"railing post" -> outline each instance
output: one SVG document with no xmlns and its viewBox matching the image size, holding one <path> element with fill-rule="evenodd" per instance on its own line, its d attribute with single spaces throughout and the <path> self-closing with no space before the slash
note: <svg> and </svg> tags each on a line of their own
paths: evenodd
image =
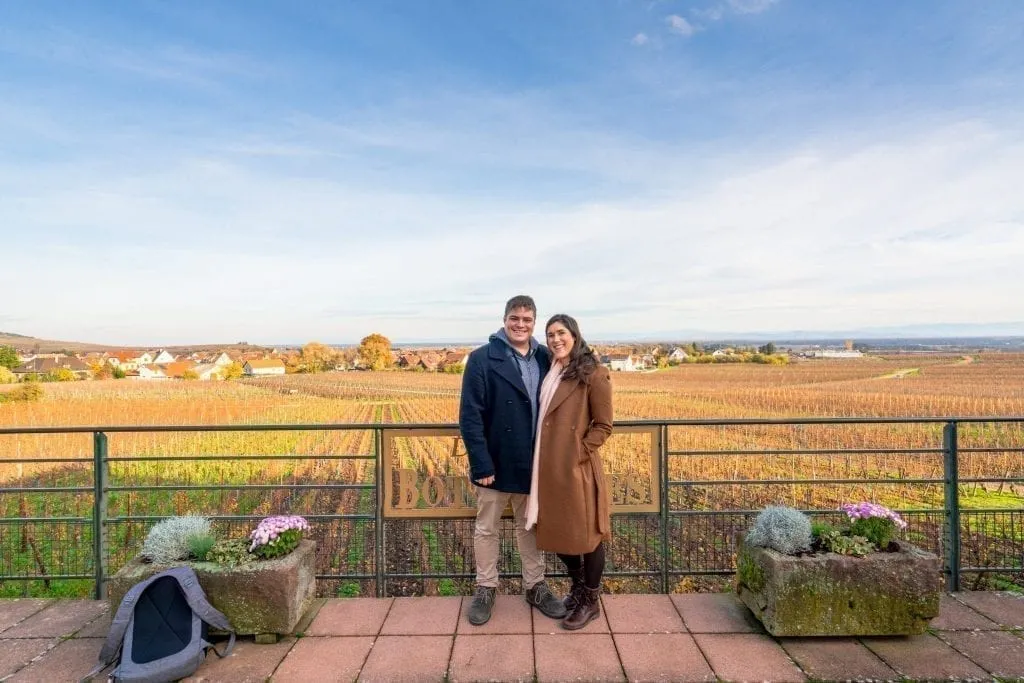
<svg viewBox="0 0 1024 683">
<path fill-rule="evenodd" d="M 106 598 L 106 588 L 105 583 L 107 564 L 106 522 L 107 518 L 107 491 L 109 484 L 108 445 L 107 434 L 98 431 L 94 433 L 93 454 L 94 494 L 93 517 L 93 532 L 94 578 L 95 583 L 94 592 L 95 599 L 102 600 Z"/>
<path fill-rule="evenodd" d="M 669 519 L 668 480 L 669 476 L 668 465 L 668 425 L 662 424 L 659 429 L 659 460 L 660 475 L 658 484 L 660 488 L 660 497 L 661 565 L 661 592 L 666 595 L 669 591 L 669 570 L 668 523 Z"/>
<path fill-rule="evenodd" d="M 944 425 L 943 436 L 944 468 L 944 483 L 945 531 L 944 538 L 946 546 L 945 556 L 948 579 L 947 589 L 953 592 L 960 591 L 960 555 L 961 547 L 960 528 L 958 438 L 958 424 L 952 421 Z"/>
<path fill-rule="evenodd" d="M 374 429 L 375 479 L 375 555 L 376 597 L 386 597 L 386 564 L 385 541 L 383 511 L 384 492 L 383 488 L 385 475 L 383 465 L 383 436 L 382 429 L 378 427 Z"/>
</svg>

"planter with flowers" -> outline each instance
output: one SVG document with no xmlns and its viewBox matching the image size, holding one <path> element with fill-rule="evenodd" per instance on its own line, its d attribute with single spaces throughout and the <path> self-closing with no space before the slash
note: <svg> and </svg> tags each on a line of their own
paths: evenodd
<svg viewBox="0 0 1024 683">
<path fill-rule="evenodd" d="M 873 502 L 842 505 L 847 522 L 839 526 L 812 522 L 806 515 L 790 507 L 770 506 L 761 512 L 737 549 L 736 593 L 773 636 L 913 635 L 923 633 L 931 619 L 938 615 L 942 568 L 938 557 L 892 537 L 907 524 L 894 512 Z"/>
<path fill-rule="evenodd" d="M 276 635 L 290 634 L 315 599 L 315 542 L 302 539 L 309 526 L 304 518 L 296 516 L 278 516 L 263 518 L 247 539 L 218 539 L 213 533 L 209 519 L 197 516 L 168 517 L 151 528 L 139 556 L 120 569 L 108 582 L 108 596 L 112 609 L 116 610 L 124 594 L 135 584 L 172 566 L 186 564 L 193 568 L 209 601 L 226 616 L 237 633 L 258 635 L 260 641 L 275 642 Z"/>
</svg>

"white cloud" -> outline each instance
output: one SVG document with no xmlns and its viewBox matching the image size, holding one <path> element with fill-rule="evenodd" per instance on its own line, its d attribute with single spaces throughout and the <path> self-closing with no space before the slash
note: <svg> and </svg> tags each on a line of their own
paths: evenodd
<svg viewBox="0 0 1024 683">
<path fill-rule="evenodd" d="M 161 344 L 244 339 L 255 341 L 355 340 L 374 329 L 397 339 L 479 339 L 498 325 L 501 302 L 519 290 L 534 294 L 545 316 L 559 310 L 579 314 L 589 336 L 681 330 L 733 331 L 844 328 L 925 323 L 1024 320 L 1024 300 L 1012 283 L 1024 254 L 1024 198 L 1015 190 L 1024 172 L 1024 134 L 978 122 L 928 128 L 915 135 L 876 132 L 856 147 L 842 147 L 824 138 L 736 164 L 735 157 L 710 158 L 700 181 L 667 176 L 653 198 L 547 203 L 474 199 L 461 194 L 367 191 L 339 177 L 294 175 L 274 166 L 251 166 L 224 160 L 193 160 L 166 167 L 125 169 L 122 175 L 59 172 L 27 176 L 0 204 L 0 212 L 29 236 L 0 273 L 0 288 L 21 293 L 5 303 L 4 317 L 18 321 L 15 333 L 116 343 Z M 677 150 L 663 149 L 660 157 L 643 150 L 653 168 L 670 165 Z M 555 154 L 572 154 L 554 130 L 546 141 Z M 619 142 L 606 164 L 620 163 L 630 146 Z M 72 237 L 85 225 L 86 240 Z"/>
<path fill-rule="evenodd" d="M 645 33 L 639 32 L 632 38 L 631 43 L 634 45 L 641 46 L 647 43 L 649 39 Z"/>
<path fill-rule="evenodd" d="M 738 14 L 755 14 L 760 13 L 768 9 L 773 5 L 777 4 L 778 0 L 727 0 L 729 8 L 734 12 Z"/>
<path fill-rule="evenodd" d="M 696 32 L 696 28 L 684 18 L 678 15 L 673 14 L 666 17 L 665 21 L 668 25 L 671 32 L 687 37 L 691 36 Z"/>
<path fill-rule="evenodd" d="M 724 3 L 720 2 L 704 8 L 699 8 L 692 10 L 692 14 L 699 19 L 708 22 L 716 22 L 725 18 L 727 14 L 741 15 L 762 13 L 777 4 L 780 0 L 726 0 Z"/>
</svg>

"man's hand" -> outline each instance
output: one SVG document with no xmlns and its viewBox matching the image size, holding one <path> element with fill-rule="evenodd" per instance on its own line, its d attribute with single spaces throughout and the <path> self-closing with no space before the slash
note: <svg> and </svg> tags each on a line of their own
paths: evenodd
<svg viewBox="0 0 1024 683">
<path fill-rule="evenodd" d="M 489 486 L 493 484 L 495 480 L 495 476 L 488 476 L 474 481 L 475 484 L 482 486 Z"/>
</svg>

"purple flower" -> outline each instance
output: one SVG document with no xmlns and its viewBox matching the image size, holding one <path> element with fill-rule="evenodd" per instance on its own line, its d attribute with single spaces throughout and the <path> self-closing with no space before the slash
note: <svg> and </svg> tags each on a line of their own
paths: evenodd
<svg viewBox="0 0 1024 683">
<path fill-rule="evenodd" d="M 294 515 L 267 517 L 260 521 L 256 528 L 248 535 L 251 541 L 250 552 L 254 551 L 257 547 L 270 544 L 276 541 L 278 537 L 286 531 L 293 530 L 301 532 L 309 530 L 309 524 L 303 517 Z"/>
<path fill-rule="evenodd" d="M 840 509 L 845 512 L 850 520 L 865 519 L 876 517 L 891 520 L 898 529 L 905 529 L 907 525 L 906 521 L 897 513 L 886 507 L 875 503 L 867 502 L 861 502 L 859 503 L 849 503 L 841 505 Z"/>
</svg>

